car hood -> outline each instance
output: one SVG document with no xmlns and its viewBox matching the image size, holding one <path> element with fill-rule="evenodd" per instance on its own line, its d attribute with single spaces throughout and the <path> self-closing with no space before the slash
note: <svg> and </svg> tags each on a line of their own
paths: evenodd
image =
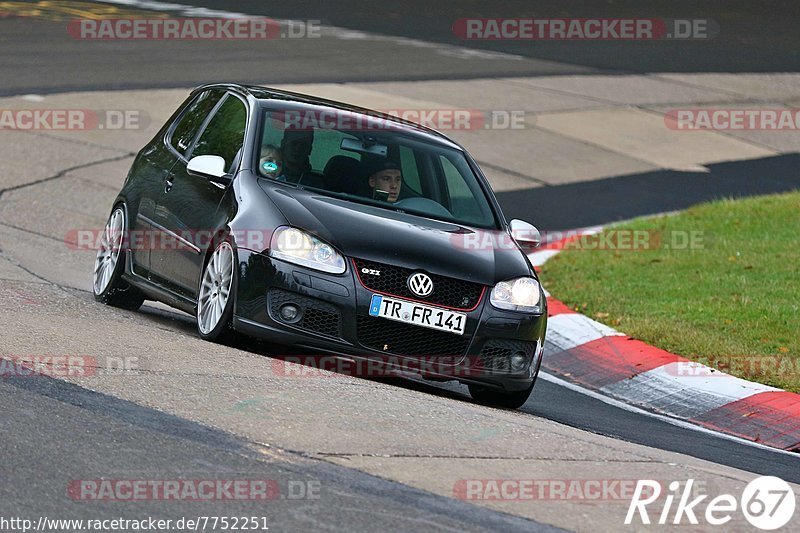
<svg viewBox="0 0 800 533">
<path fill-rule="evenodd" d="M 289 225 L 311 232 L 333 245 L 348 257 L 358 258 L 420 270 L 487 285 L 518 276 L 531 275 L 532 271 L 523 253 L 504 231 L 476 229 L 452 223 L 438 221 L 331 197 L 305 190 L 290 188 L 261 179 L 260 186 L 283 214 Z"/>
</svg>

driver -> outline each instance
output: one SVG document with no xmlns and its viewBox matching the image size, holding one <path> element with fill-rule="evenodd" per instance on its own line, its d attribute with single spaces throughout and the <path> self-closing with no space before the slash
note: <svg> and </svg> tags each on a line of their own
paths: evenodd
<svg viewBox="0 0 800 533">
<path fill-rule="evenodd" d="M 398 165 L 391 161 L 387 160 L 375 161 L 369 166 L 368 173 L 369 177 L 368 184 L 371 190 L 372 199 L 378 199 L 392 203 L 397 201 L 400 193 L 402 182 L 402 174 Z"/>
</svg>

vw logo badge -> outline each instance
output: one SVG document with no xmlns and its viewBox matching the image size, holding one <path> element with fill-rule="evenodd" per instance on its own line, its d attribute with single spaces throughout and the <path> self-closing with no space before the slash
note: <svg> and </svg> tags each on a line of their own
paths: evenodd
<svg viewBox="0 0 800 533">
<path fill-rule="evenodd" d="M 419 272 L 411 275 L 407 280 L 407 284 L 412 293 L 420 297 L 425 297 L 429 295 L 433 292 L 433 283 L 430 277 L 423 273 Z"/>
</svg>

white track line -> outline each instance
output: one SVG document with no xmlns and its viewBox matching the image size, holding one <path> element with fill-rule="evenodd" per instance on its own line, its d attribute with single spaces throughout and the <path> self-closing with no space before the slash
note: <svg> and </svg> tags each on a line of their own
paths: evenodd
<svg viewBox="0 0 800 533">
<path fill-rule="evenodd" d="M 123 5 L 144 10 L 159 11 L 173 11 L 179 13 L 184 16 L 191 17 L 228 18 L 240 18 L 253 16 L 242 13 L 212 9 L 182 4 L 163 2 L 155 0 L 101 0 L 102 3 Z"/>
<path fill-rule="evenodd" d="M 542 370 L 539 375 L 544 380 L 554 384 L 585 395 L 617 408 L 637 414 L 654 418 L 680 428 L 693 430 L 749 446 L 772 452 L 788 455 L 796 458 L 800 457 L 797 453 L 787 451 L 758 443 L 731 435 L 719 432 L 685 421 L 645 410 L 569 382 Z"/>
</svg>

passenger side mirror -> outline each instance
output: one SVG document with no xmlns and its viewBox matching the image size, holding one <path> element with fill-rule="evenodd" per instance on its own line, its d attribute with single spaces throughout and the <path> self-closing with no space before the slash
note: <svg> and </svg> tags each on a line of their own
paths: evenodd
<svg viewBox="0 0 800 533">
<path fill-rule="evenodd" d="M 188 162 L 187 171 L 189 174 L 205 178 L 222 185 L 228 185 L 231 181 L 230 176 L 226 173 L 225 166 L 225 161 L 222 157 L 214 155 L 203 155 L 194 157 Z"/>
<path fill-rule="evenodd" d="M 536 227 L 529 223 L 518 219 L 515 219 L 510 222 L 509 227 L 513 238 L 524 251 L 531 251 L 540 246 L 541 242 L 541 235 L 539 231 Z"/>
</svg>

